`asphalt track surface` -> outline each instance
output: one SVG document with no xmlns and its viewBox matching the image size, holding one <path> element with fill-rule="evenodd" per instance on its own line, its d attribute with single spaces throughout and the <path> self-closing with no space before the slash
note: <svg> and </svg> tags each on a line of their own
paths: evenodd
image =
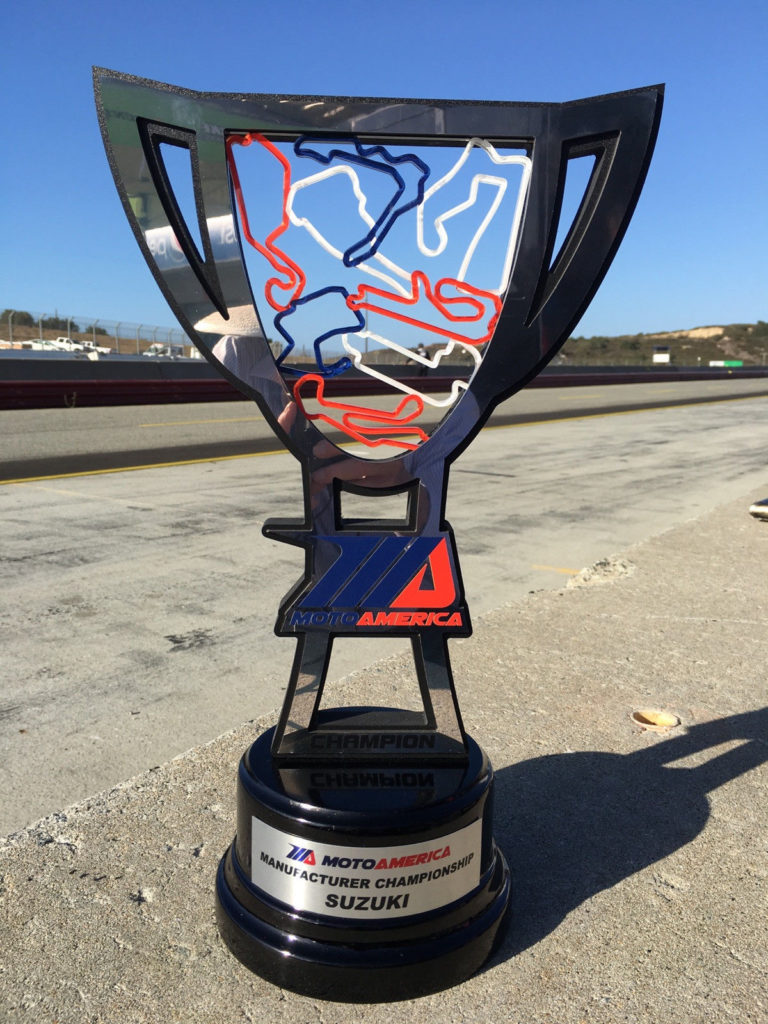
<svg viewBox="0 0 768 1024">
<path fill-rule="evenodd" d="M 255 456 L 280 450 L 280 445 L 253 402 L 209 403 L 150 407 L 136 406 L 0 411 L 0 483 Z M 496 426 L 520 425 L 643 410 L 728 401 L 768 395 L 768 378 L 741 380 L 688 381 L 651 384 L 627 384 L 524 390 L 497 408 L 489 423 Z M 328 433 L 328 438 L 343 444 L 344 435 Z M 374 403 L 376 399 L 356 399 L 356 404 Z"/>
<path fill-rule="evenodd" d="M 287 995 L 238 966 L 216 937 L 212 897 L 216 864 L 235 829 L 234 784 L 240 753 L 275 718 L 294 645 L 272 634 L 277 601 L 300 572 L 299 552 L 260 536 L 264 516 L 295 514 L 299 493 L 295 461 L 288 454 L 233 456 L 132 472 L 114 470 L 0 486 L 0 659 L 0 758 L 4 771 L 0 826 L 6 936 L 0 1018 L 4 1021 L 278 1021 L 284 1024 L 353 1019 L 359 1024 L 509 1021 L 606 1024 L 765 1024 L 765 803 L 768 526 L 747 515 L 750 502 L 768 496 L 768 403 L 761 392 L 713 392 L 686 406 L 690 394 L 654 391 L 669 407 L 576 412 L 582 403 L 554 394 L 550 420 L 485 429 L 454 466 L 447 500 L 476 634 L 451 643 L 451 659 L 465 722 L 487 751 L 496 771 L 495 838 L 508 858 L 514 879 L 511 928 L 488 968 L 461 986 L 413 1002 L 349 1007 Z M 223 444 L 258 428 L 246 405 L 241 410 L 196 409 L 134 410 L 135 419 L 0 417 L 5 457 L 35 468 L 44 457 L 132 448 L 145 458 L 162 432 L 175 454 L 202 434 Z M 349 676 L 343 661 L 328 684 L 331 701 L 404 706 L 414 684 L 411 658 L 388 657 L 363 640 L 364 672 Z M 629 715 L 640 708 L 670 708 L 682 721 L 668 736 L 640 730 Z M 563 590 L 567 577 L 599 560 L 590 582 Z M 54 811 L 55 815 L 7 842 L 1 835 Z"/>
<path fill-rule="evenodd" d="M 56 410 L 3 414 L 0 421 L 6 459 L 17 467 L 19 482 L 0 486 L 0 578 L 0 646 L 4 687 L 0 700 L 0 756 L 6 776 L 0 835 L 97 792 L 280 705 L 295 645 L 273 634 L 279 600 L 301 573 L 302 552 L 261 536 L 265 518 L 295 515 L 301 499 L 296 461 L 286 453 L 253 453 L 262 436 L 275 447 L 266 424 L 244 403 L 241 407 L 201 406 L 160 409 Z M 759 381 L 725 383 L 646 387 L 644 395 L 613 387 L 578 396 L 578 389 L 520 394 L 515 400 L 523 425 L 489 425 L 454 465 L 446 510 L 455 532 L 472 621 L 533 591 L 557 589 L 581 569 L 749 492 L 768 493 L 768 405 Z M 400 650 L 396 639 L 349 640 L 334 647 L 330 679 L 341 679 L 362 665 L 381 689 L 381 703 L 393 701 L 386 659 Z M 205 439 L 216 441 L 222 456 L 182 460 L 179 455 L 202 450 Z M 131 473 L 117 468 L 124 451 L 135 452 Z M 92 467 L 97 453 L 106 467 L 66 473 L 73 464 Z M 248 442 L 247 454 L 231 454 L 239 442 Z M 175 439 L 163 449 L 156 437 Z M 162 469 L 154 459 L 168 451 Z"/>
</svg>

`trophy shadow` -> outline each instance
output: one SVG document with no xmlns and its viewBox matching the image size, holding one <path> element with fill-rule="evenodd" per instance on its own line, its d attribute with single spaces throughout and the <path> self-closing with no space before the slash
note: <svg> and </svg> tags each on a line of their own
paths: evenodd
<svg viewBox="0 0 768 1024">
<path fill-rule="evenodd" d="M 509 929 L 488 966 L 524 951 L 555 930 L 568 913 L 589 898 L 683 847 L 704 829 L 710 814 L 707 793 L 768 761 L 768 707 L 690 727 L 686 733 L 626 755 L 594 751 L 564 753 L 535 758 L 498 770 L 495 775 L 495 835 L 509 863 L 512 880 L 511 919 Z M 675 767 L 675 762 L 737 740 L 743 741 L 693 767 Z"/>
</svg>

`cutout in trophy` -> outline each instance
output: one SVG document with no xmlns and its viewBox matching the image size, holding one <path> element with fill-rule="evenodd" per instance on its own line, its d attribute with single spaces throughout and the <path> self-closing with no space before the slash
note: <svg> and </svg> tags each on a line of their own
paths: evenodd
<svg viewBox="0 0 768 1024">
<path fill-rule="evenodd" d="M 295 659 L 280 720 L 245 752 L 239 768 L 237 836 L 220 864 L 216 886 L 219 929 L 234 955 L 258 974 L 282 987 L 329 999 L 367 1002 L 408 998 L 447 987 L 469 977 L 486 961 L 502 934 L 510 897 L 510 873 L 493 837 L 493 773 L 486 754 L 464 730 L 449 665 L 448 640 L 471 635 L 454 535 L 445 517 L 448 470 L 499 402 L 525 385 L 552 359 L 585 310 L 617 250 L 639 197 L 656 138 L 664 88 L 653 87 L 560 104 L 199 93 L 95 68 L 95 91 L 103 137 L 116 183 L 139 246 L 174 314 L 195 344 L 259 409 L 302 467 L 304 506 L 300 518 L 267 521 L 263 533 L 304 550 L 306 570 L 279 607 L 276 633 L 296 640 Z M 332 645 L 338 638 L 383 635 L 410 638 L 422 710 L 367 707 L 324 708 L 322 694 Z M 559 229 L 567 178 L 580 168 L 585 184 L 571 224 Z"/>
</svg>

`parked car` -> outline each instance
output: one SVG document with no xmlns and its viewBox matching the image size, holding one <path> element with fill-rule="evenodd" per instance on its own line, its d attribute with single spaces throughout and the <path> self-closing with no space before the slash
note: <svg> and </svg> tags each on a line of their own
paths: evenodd
<svg viewBox="0 0 768 1024">
<path fill-rule="evenodd" d="M 184 345 L 153 343 L 142 353 L 143 356 L 161 358 L 184 358 Z"/>
</svg>

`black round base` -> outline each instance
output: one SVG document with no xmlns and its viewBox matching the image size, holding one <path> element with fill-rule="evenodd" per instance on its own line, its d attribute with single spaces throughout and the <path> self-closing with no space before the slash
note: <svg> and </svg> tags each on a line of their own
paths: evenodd
<svg viewBox="0 0 768 1024">
<path fill-rule="evenodd" d="M 305 995 L 338 1001 L 371 1003 L 412 998 L 449 987 L 471 976 L 489 956 L 502 933 L 510 897 L 508 865 L 492 839 L 492 770 L 482 750 L 470 739 L 468 763 L 457 766 L 332 765 L 277 769 L 270 756 L 271 731 L 258 739 L 241 760 L 238 789 L 238 834 L 217 871 L 217 918 L 221 936 L 236 957 L 267 981 Z"/>
</svg>

